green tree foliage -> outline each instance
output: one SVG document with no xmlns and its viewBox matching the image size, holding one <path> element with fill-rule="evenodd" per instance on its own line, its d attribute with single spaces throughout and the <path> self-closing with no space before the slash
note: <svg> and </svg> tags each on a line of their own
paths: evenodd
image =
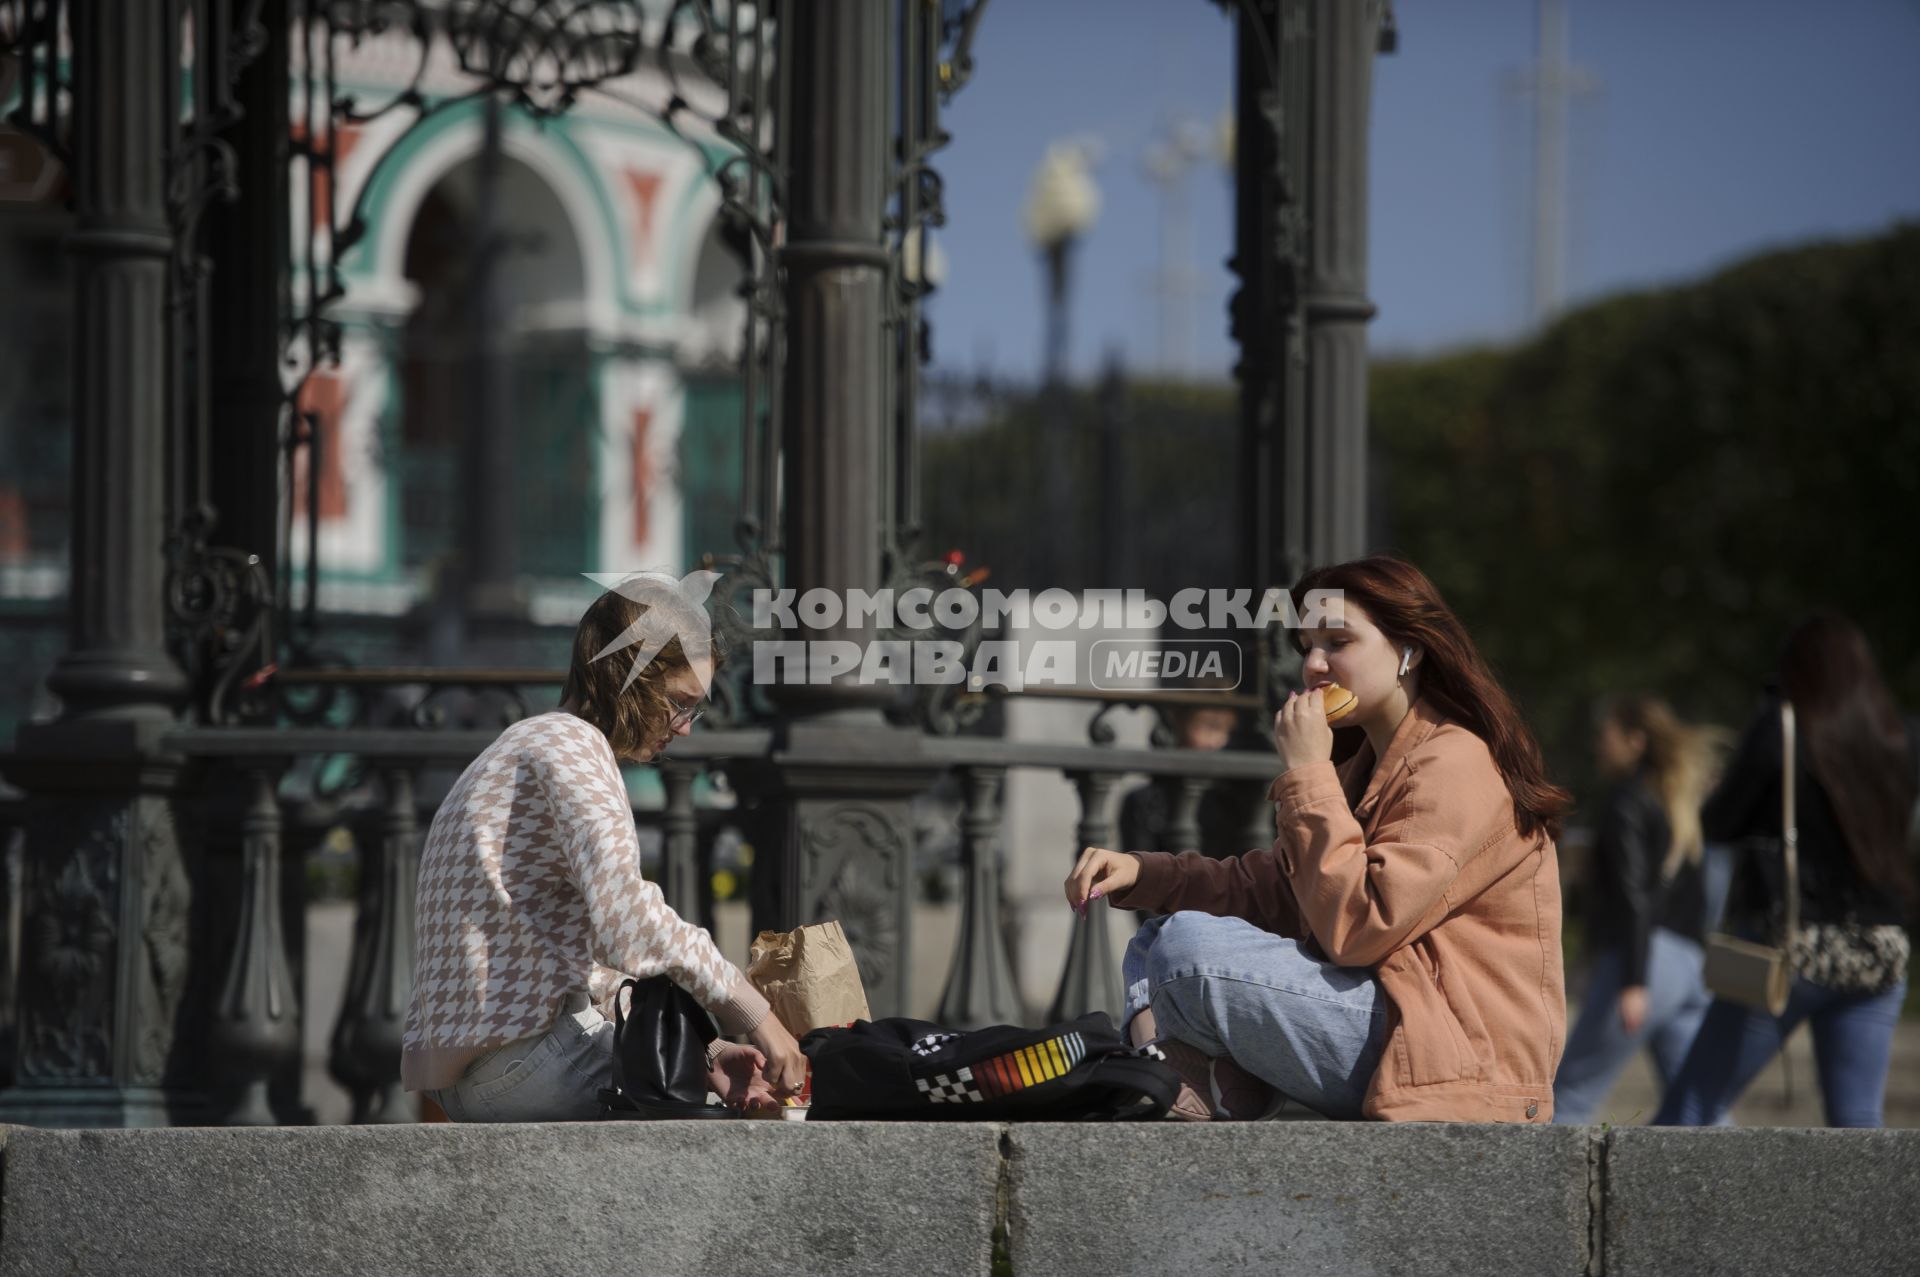
<svg viewBox="0 0 1920 1277">
<path fill-rule="evenodd" d="M 1817 606 L 1838 607 L 1863 625 L 1904 703 L 1920 703 L 1920 596 L 1915 587 L 1916 514 L 1920 512 L 1920 225 L 1860 242 L 1808 245 L 1754 258 L 1695 284 L 1613 297 L 1572 312 L 1524 346 L 1375 362 L 1369 400 L 1377 543 L 1417 562 L 1435 579 L 1542 736 L 1555 775 L 1586 787 L 1592 707 L 1603 695 L 1635 689 L 1658 691 L 1692 717 L 1739 726 L 1793 621 Z M 1089 389 L 1055 402 L 1003 394 L 927 436 L 924 473 L 929 550 L 961 547 L 1005 586 L 1137 586 L 1157 591 L 1228 582 L 1236 549 L 1237 415 L 1231 386 L 1128 385 L 1119 409 Z M 1118 420 L 1119 468 L 1100 465 L 1100 438 Z M 1061 544 L 1064 567 L 1034 558 L 1036 546 Z M 1108 490 L 1123 494 L 1103 526 L 1100 500 Z M 1064 422 L 1052 454 L 1044 440 L 1047 420 Z"/>
<path fill-rule="evenodd" d="M 1563 764 L 1584 765 L 1590 708 L 1600 695 L 1639 687 L 1664 693 L 1692 715 L 1738 724 L 1794 620 L 1816 606 L 1838 607 L 1863 624 L 1903 700 L 1920 696 L 1920 609 L 1911 586 L 1920 491 L 1920 227 L 1907 226 L 1866 242 L 1806 246 L 1749 260 L 1695 285 L 1616 297 L 1573 312 L 1523 348 L 1377 363 L 1372 375 L 1372 451 L 1382 464 L 1391 543 L 1432 574 Z"/>
<path fill-rule="evenodd" d="M 1104 385 L 1034 395 L 994 387 L 958 388 L 958 397 L 943 394 L 927 417 L 932 423 L 923 440 L 924 548 L 932 554 L 959 548 L 971 563 L 988 565 L 997 588 L 1141 588 L 1164 598 L 1180 587 L 1231 585 L 1236 554 L 1236 400 L 1231 385 L 1111 381 Z"/>
</svg>

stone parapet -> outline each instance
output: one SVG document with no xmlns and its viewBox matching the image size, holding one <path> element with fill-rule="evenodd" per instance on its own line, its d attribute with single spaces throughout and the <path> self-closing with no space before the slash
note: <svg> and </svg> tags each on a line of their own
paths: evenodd
<svg viewBox="0 0 1920 1277">
<path fill-rule="evenodd" d="M 0 1128 L 0 1277 L 33 1274 L 514 1274 L 560 1272 L 787 1274 L 1316 1274 L 1459 1272 L 1542 1275 L 1913 1273 L 1920 1250 L 1920 1218 L 1910 1205 L 1920 1174 L 1920 1131 L 1686 1130 L 1320 1123 L 1098 1125 L 724 1122 L 80 1131 Z"/>
</svg>

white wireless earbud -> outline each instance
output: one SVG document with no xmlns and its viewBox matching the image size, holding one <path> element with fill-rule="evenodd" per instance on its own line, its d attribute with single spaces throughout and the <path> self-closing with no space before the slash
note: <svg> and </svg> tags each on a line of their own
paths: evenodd
<svg viewBox="0 0 1920 1277">
<path fill-rule="evenodd" d="M 1409 673 L 1412 650 L 1410 646 L 1404 646 L 1402 660 L 1398 669 L 1398 675 L 1403 678 Z"/>
</svg>

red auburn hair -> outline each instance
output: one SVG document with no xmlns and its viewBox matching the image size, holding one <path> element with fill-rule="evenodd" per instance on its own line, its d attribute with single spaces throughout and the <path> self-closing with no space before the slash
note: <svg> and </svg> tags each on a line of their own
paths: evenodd
<svg viewBox="0 0 1920 1277">
<path fill-rule="evenodd" d="M 1830 800 L 1855 867 L 1868 882 L 1913 904 L 1918 893 L 1907 847 L 1909 819 L 1916 797 L 1912 747 L 1897 703 L 1886 684 L 1867 638 L 1851 620 L 1825 611 L 1807 618 L 1789 635 L 1781 666 L 1782 689 L 1795 707 L 1806 764 Z"/>
<path fill-rule="evenodd" d="M 1570 793 L 1546 780 L 1541 751 L 1510 697 L 1498 683 L 1459 620 L 1424 573 L 1411 564 L 1391 556 L 1377 556 L 1308 570 L 1291 590 L 1296 609 L 1304 609 L 1307 591 L 1340 591 L 1347 603 L 1357 605 L 1397 648 L 1411 643 L 1424 653 L 1419 669 L 1419 695 L 1484 741 L 1513 800 L 1516 828 L 1525 836 L 1558 839 L 1572 802 Z"/>
</svg>

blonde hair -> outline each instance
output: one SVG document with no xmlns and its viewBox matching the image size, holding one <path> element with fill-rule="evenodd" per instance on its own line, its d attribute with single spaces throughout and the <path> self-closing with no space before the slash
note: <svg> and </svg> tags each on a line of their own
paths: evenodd
<svg viewBox="0 0 1920 1277">
<path fill-rule="evenodd" d="M 1639 732 L 1646 742 L 1640 765 L 1646 770 L 1671 828 L 1671 840 L 1661 867 L 1662 879 L 1670 877 L 1684 865 L 1699 863 L 1704 841 L 1700 812 L 1705 798 L 1717 779 L 1730 736 L 1721 728 L 1685 723 L 1661 697 L 1636 693 L 1617 698 L 1606 705 L 1603 716 L 1627 732 Z"/>
</svg>

